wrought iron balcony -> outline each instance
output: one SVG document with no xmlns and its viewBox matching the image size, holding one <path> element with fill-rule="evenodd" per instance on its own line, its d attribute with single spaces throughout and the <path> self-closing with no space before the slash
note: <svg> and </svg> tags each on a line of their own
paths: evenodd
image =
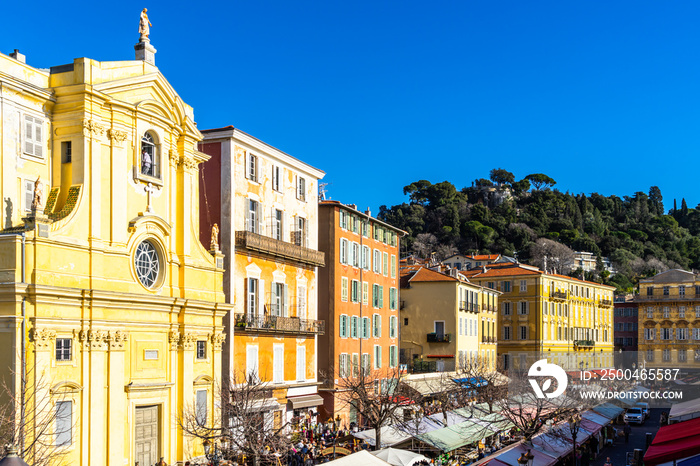
<svg viewBox="0 0 700 466">
<path fill-rule="evenodd" d="M 444 334 L 433 333 L 435 332 L 431 333 L 427 333 L 427 342 L 437 343 L 444 342 L 450 342 L 451 340 L 451 334 L 446 333 Z"/>
<path fill-rule="evenodd" d="M 325 256 L 324 252 L 319 251 L 301 246 L 296 244 L 283 241 L 248 231 L 235 231 L 235 247 L 245 249 L 263 254 L 298 262 L 312 266 L 325 266 Z"/>
<path fill-rule="evenodd" d="M 260 316 L 241 313 L 235 314 L 235 327 L 234 332 L 240 331 L 251 332 L 269 332 L 280 333 L 303 334 L 317 334 L 321 335 L 325 333 L 325 321 L 319 320 L 303 319 L 296 317 L 288 317 L 269 315 Z"/>
<path fill-rule="evenodd" d="M 573 343 L 575 347 L 584 348 L 591 348 L 595 346 L 595 341 L 593 340 L 575 340 Z"/>
<path fill-rule="evenodd" d="M 603 306 L 612 306 L 613 303 L 612 300 L 608 299 L 601 299 L 600 301 L 600 305 Z"/>
<path fill-rule="evenodd" d="M 567 292 L 555 291 L 551 291 L 550 294 L 550 298 L 559 299 L 567 299 Z"/>
<path fill-rule="evenodd" d="M 496 343 L 496 337 L 492 336 L 482 336 L 482 343 Z"/>
</svg>

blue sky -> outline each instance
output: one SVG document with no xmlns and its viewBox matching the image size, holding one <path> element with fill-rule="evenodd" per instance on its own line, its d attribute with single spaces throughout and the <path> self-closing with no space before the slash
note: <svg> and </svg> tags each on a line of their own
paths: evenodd
<svg viewBox="0 0 700 466">
<path fill-rule="evenodd" d="M 691 208 L 700 202 L 696 181 L 700 160 L 700 3 L 696 1 L 653 2 L 647 1 L 460 1 L 444 2 L 390 1 L 316 2 L 306 1 L 157 2 L 77 2 L 57 8 L 62 3 L 34 2 L 32 19 L 5 20 L 0 33 L 0 51 L 7 53 L 18 47 L 29 64 L 40 68 L 63 64 L 83 56 L 105 61 L 133 59 L 140 9 L 149 8 L 152 44 L 158 49 L 155 63 L 185 101 L 193 107 L 201 130 L 231 124 L 325 171 L 329 197 L 377 212 L 379 205 L 404 202 L 403 186 L 423 178 L 435 183 L 448 179 L 461 189 L 498 166 L 513 171 L 518 179 L 530 173 L 544 172 L 556 180 L 561 191 L 627 195 L 659 185 L 667 209 L 684 196 Z"/>
</svg>

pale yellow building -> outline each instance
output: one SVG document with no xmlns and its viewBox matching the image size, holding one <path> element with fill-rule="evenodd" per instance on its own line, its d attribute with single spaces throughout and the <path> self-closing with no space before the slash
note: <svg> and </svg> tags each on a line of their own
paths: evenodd
<svg viewBox="0 0 700 466">
<path fill-rule="evenodd" d="M 24 443 L 41 434 L 41 441 L 54 446 L 53 459 L 72 465 L 151 465 L 161 457 L 172 465 L 202 453 L 201 443 L 190 440 L 177 425 L 183 409 L 197 410 L 204 422 L 211 424 L 216 406 L 216 390 L 221 368 L 222 318 L 228 309 L 222 291 L 223 263 L 221 254 L 203 248 L 198 237 L 198 165 L 209 158 L 195 149 L 202 136 L 196 127 L 192 108 L 185 104 L 148 56 L 148 60 L 100 62 L 85 57 L 45 70 L 26 65 L 22 54 L 0 55 L 0 151 L 1 163 L 0 190 L 5 203 L 0 250 L 0 307 L 2 360 L 0 377 L 19 394 L 22 384 L 18 375 L 27 372 L 27 411 L 47 400 L 47 410 L 55 414 L 44 432 L 32 425 Z"/>
<path fill-rule="evenodd" d="M 400 311 L 400 347 L 401 363 L 407 365 L 411 372 L 434 372 L 457 371 L 465 365 L 477 362 L 495 366 L 497 354 L 496 314 L 499 298 L 497 291 L 472 283 L 454 269 L 449 274 L 418 265 L 402 265 L 400 271 L 401 302 Z"/>
<path fill-rule="evenodd" d="M 498 319 L 498 351 L 501 365 L 506 371 L 510 368 L 524 369 L 535 360 L 544 357 L 571 370 L 613 367 L 613 287 L 561 275 L 545 273 L 536 267 L 515 263 L 491 264 L 464 273 L 470 281 L 500 291 Z"/>
<path fill-rule="evenodd" d="M 639 295 L 634 299 L 638 304 L 639 334 L 638 355 L 639 363 L 652 367 L 664 367 L 681 369 L 694 368 L 700 367 L 700 279 L 697 274 L 688 271 L 673 269 L 658 274 L 653 277 L 640 280 L 639 287 Z"/>
</svg>

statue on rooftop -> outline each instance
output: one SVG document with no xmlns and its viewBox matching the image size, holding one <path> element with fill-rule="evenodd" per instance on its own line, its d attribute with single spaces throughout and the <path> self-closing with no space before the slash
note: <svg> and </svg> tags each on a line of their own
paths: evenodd
<svg viewBox="0 0 700 466">
<path fill-rule="evenodd" d="M 152 26 L 148 18 L 147 11 L 146 7 L 141 11 L 140 18 L 139 30 L 140 38 L 140 42 L 149 42 L 150 27 Z"/>
<path fill-rule="evenodd" d="M 216 223 L 212 226 L 211 235 L 210 249 L 214 251 L 218 251 L 219 247 L 218 241 L 219 229 L 218 225 Z"/>
<path fill-rule="evenodd" d="M 31 205 L 31 209 L 34 210 L 41 209 L 42 205 L 42 186 L 40 182 L 40 175 L 35 182 L 34 185 L 33 200 Z"/>
</svg>

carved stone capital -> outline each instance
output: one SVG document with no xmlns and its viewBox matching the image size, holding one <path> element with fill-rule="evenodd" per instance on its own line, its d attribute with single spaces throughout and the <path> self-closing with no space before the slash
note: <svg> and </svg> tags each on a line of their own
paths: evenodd
<svg viewBox="0 0 700 466">
<path fill-rule="evenodd" d="M 125 141 L 128 135 L 127 132 L 113 129 L 108 129 L 107 131 L 107 135 L 110 140 L 114 143 L 116 144 L 120 144 Z"/>
<path fill-rule="evenodd" d="M 123 350 L 128 339 L 128 332 L 119 330 L 115 331 L 109 331 L 107 339 L 109 343 L 110 350 Z"/>
<path fill-rule="evenodd" d="M 36 350 L 48 350 L 52 349 L 54 342 L 56 338 L 56 331 L 48 329 L 35 329 L 37 328 L 31 330 L 30 335 L 30 340 L 34 342 Z"/>
<path fill-rule="evenodd" d="M 103 350 L 107 349 L 109 341 L 109 332 L 102 330 L 83 330 L 79 332 L 79 338 L 84 348 L 99 350 Z"/>
<path fill-rule="evenodd" d="M 221 351 L 223 343 L 224 343 L 226 338 L 226 334 L 224 333 L 216 333 L 212 335 L 211 335 L 210 339 L 211 341 L 213 350 L 217 351 Z"/>
<path fill-rule="evenodd" d="M 190 172 L 194 171 L 197 167 L 197 163 L 194 159 L 183 157 L 182 156 L 179 160 L 178 165 L 182 167 L 183 169 L 184 170 Z"/>
<path fill-rule="evenodd" d="M 179 157 L 176 151 L 172 150 L 169 150 L 169 157 L 170 165 L 173 167 L 177 167 L 179 161 Z"/>
<path fill-rule="evenodd" d="M 179 331 L 170 331 L 169 334 L 169 342 L 171 350 L 177 350 L 181 337 L 181 335 Z"/>
<path fill-rule="evenodd" d="M 93 120 L 84 119 L 82 123 L 83 123 L 83 132 L 85 136 L 90 137 L 98 137 L 102 135 L 105 130 L 104 126 Z"/>
<path fill-rule="evenodd" d="M 187 333 L 182 335 L 181 334 L 180 345 L 184 350 L 190 350 L 190 351 L 195 349 L 195 343 L 197 339 L 197 335 L 193 333 Z"/>
</svg>

